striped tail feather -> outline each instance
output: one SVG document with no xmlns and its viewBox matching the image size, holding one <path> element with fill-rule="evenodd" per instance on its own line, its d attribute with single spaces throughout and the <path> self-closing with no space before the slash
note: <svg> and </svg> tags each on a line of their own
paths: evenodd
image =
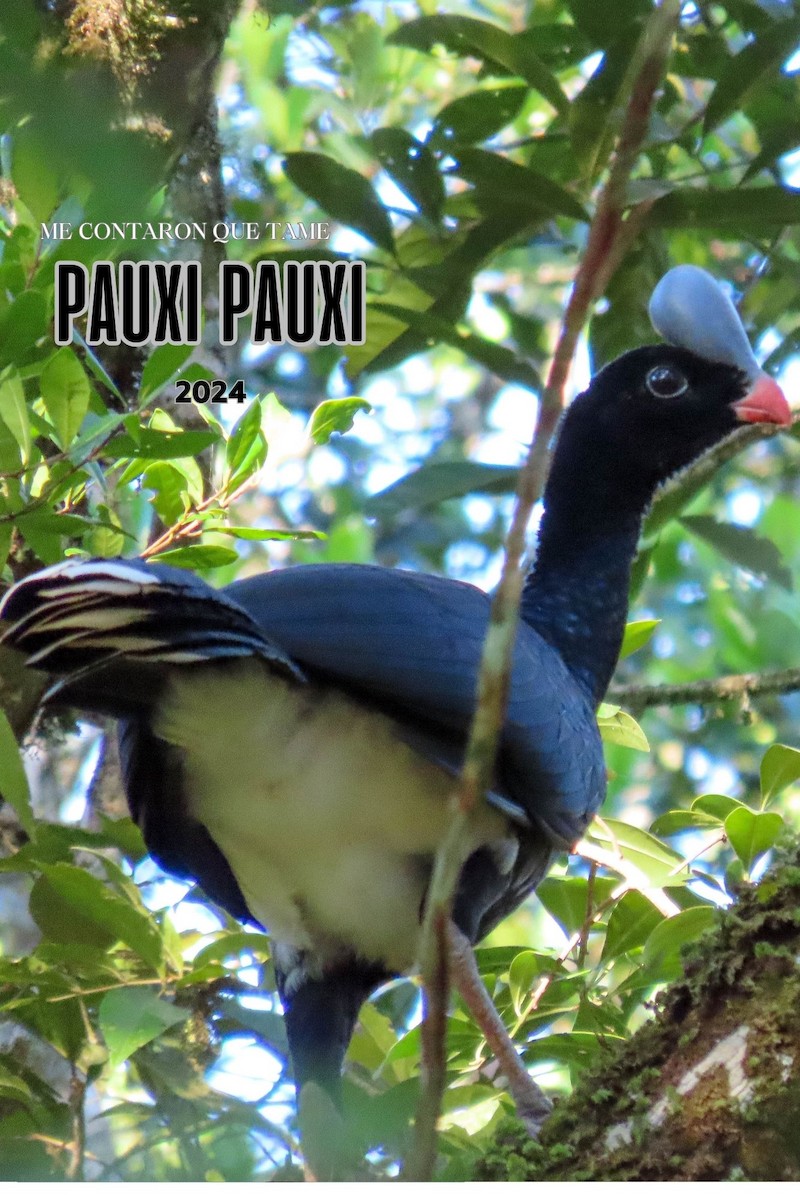
<svg viewBox="0 0 800 1200">
<path fill-rule="evenodd" d="M 149 691 L 161 668 L 170 664 L 190 664 L 231 657 L 258 656 L 280 673 L 299 680 L 304 677 L 291 659 L 267 639 L 244 610 L 190 572 L 161 565 L 128 560 L 70 560 L 35 573 L 11 588 L 0 605 L 0 617 L 11 623 L 0 640 L 24 653 L 30 666 L 60 677 L 45 699 L 70 697 L 80 680 L 80 697 L 101 699 L 100 693 L 130 684 L 133 691 Z M 105 676 L 107 686 L 95 689 L 89 677 Z"/>
</svg>

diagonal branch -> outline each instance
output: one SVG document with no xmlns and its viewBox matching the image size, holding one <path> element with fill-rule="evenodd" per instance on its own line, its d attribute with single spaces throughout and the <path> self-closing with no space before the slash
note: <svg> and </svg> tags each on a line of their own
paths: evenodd
<svg viewBox="0 0 800 1200">
<path fill-rule="evenodd" d="M 600 193 L 589 231 L 585 254 L 577 272 L 539 408 L 534 436 L 519 481 L 515 509 L 506 543 L 502 577 L 493 602 L 477 687 L 477 704 L 460 781 L 453 803 L 454 816 L 436 859 L 424 917 L 419 956 L 425 990 L 425 1020 L 429 1027 L 444 1027 L 442 1008 L 447 994 L 447 940 L 445 932 L 464 855 L 470 815 L 483 798 L 490 781 L 505 706 L 523 578 L 522 562 L 531 512 L 542 491 L 548 463 L 548 448 L 562 409 L 567 378 L 578 341 L 594 301 L 599 297 L 627 242 L 624 215 L 628 183 L 647 132 L 656 93 L 662 79 L 681 12 L 681 0 L 663 0 L 648 19 L 632 62 L 630 93 L 607 179 Z M 423 1064 L 422 1091 L 415 1129 L 415 1142 L 406 1165 L 406 1178 L 423 1180 L 432 1178 L 436 1146 L 436 1116 L 440 1109 L 445 1076 L 443 1040 L 440 1036 Z"/>
</svg>

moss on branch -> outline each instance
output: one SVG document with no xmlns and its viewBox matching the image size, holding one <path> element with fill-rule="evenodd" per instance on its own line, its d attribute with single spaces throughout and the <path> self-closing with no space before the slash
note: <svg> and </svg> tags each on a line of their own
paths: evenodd
<svg viewBox="0 0 800 1200">
<path fill-rule="evenodd" d="M 662 995 L 655 1018 L 636 1033 L 621 1053 L 608 1052 L 601 1064 L 585 1075 L 569 1100 L 560 1104 L 544 1127 L 539 1145 L 529 1141 L 519 1125 L 506 1125 L 493 1150 L 478 1165 L 475 1178 L 487 1180 L 616 1180 L 657 1181 L 722 1180 L 800 1181 L 800 916 L 800 847 L 795 847 L 758 883 L 744 888 L 735 907 L 720 913 L 717 926 L 689 951 L 683 978 Z"/>
</svg>

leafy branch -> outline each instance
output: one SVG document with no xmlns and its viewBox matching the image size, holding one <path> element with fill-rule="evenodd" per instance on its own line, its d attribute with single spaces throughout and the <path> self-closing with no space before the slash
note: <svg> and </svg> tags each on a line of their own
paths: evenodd
<svg viewBox="0 0 800 1200">
<path fill-rule="evenodd" d="M 203 501 L 195 505 L 184 513 L 140 554 L 146 560 L 171 548 L 177 541 L 183 542 L 202 535 L 206 518 L 227 512 L 231 505 L 258 482 L 251 476 L 233 490 L 229 491 L 229 483 L 224 484 Z"/>
</svg>

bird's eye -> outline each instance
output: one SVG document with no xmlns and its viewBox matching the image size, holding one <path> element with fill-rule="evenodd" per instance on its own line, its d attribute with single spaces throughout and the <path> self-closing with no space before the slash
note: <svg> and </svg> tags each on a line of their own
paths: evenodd
<svg viewBox="0 0 800 1200">
<path fill-rule="evenodd" d="M 686 392 L 688 388 L 688 381 L 681 371 L 674 367 L 662 365 L 652 368 L 646 376 L 646 385 L 651 394 L 660 399 L 671 399 L 676 398 Z"/>
</svg>

